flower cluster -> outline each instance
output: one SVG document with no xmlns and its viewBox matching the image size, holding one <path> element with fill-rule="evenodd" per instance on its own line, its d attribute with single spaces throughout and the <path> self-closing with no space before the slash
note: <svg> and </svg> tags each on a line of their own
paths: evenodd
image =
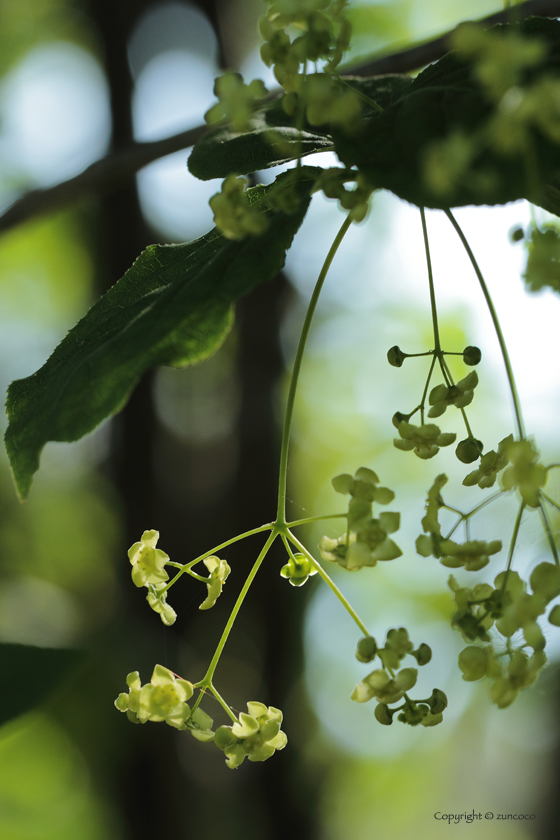
<svg viewBox="0 0 560 840">
<path fill-rule="evenodd" d="M 214 215 L 214 221 L 218 229 L 226 239 L 240 240 L 250 236 L 257 236 L 263 233 L 268 227 L 268 219 L 258 208 L 250 204 L 246 193 L 247 179 L 230 174 L 222 183 L 221 191 L 210 198 L 209 203 Z"/>
<path fill-rule="evenodd" d="M 192 711 L 187 702 L 192 697 L 194 690 L 193 684 L 178 677 L 168 669 L 160 665 L 156 665 L 149 683 L 142 685 L 138 671 L 128 674 L 126 681 L 130 692 L 119 694 L 114 704 L 118 710 L 126 713 L 129 720 L 136 723 L 157 722 L 165 722 L 176 729 L 183 730 L 189 729 L 198 740 L 213 740 L 212 719 L 200 709 Z"/>
<path fill-rule="evenodd" d="M 378 648 L 375 639 L 369 636 L 359 639 L 355 657 L 361 662 L 369 663 L 378 655 L 383 667 L 373 671 L 357 684 L 351 696 L 354 701 L 363 703 L 375 698 L 378 702 L 375 712 L 376 720 L 385 725 L 392 724 L 394 715 L 399 711 L 398 720 L 413 725 L 433 726 L 441 722 L 443 711 L 447 705 L 447 699 L 444 693 L 438 689 L 434 689 L 431 697 L 426 700 L 413 700 L 407 696 L 407 692 L 416 684 L 418 672 L 416 668 L 401 668 L 401 662 L 407 654 L 412 655 L 420 666 L 427 664 L 431 659 L 431 650 L 428 645 L 422 644 L 415 651 L 406 628 L 392 629 L 388 631 L 384 648 Z M 390 710 L 389 705 L 396 703 L 404 699 L 403 705 Z"/>
<path fill-rule="evenodd" d="M 397 413 L 392 420 L 401 438 L 394 439 L 393 443 L 396 448 L 403 451 L 413 451 L 419 458 L 426 460 L 435 456 L 441 447 L 449 446 L 456 441 L 456 433 L 442 433 L 439 427 L 434 424 L 423 424 L 419 426 L 410 423 L 404 419 L 399 419 L 401 415 Z"/>
<path fill-rule="evenodd" d="M 251 117 L 255 109 L 263 102 L 268 92 L 263 82 L 257 78 L 247 85 L 239 73 L 227 72 L 216 79 L 213 92 L 219 101 L 205 113 L 205 121 L 210 124 L 226 121 L 235 132 L 244 132 L 249 130 Z"/>
<path fill-rule="evenodd" d="M 326 197 L 338 200 L 342 208 L 350 212 L 352 220 L 358 222 L 365 218 L 369 207 L 369 201 L 373 188 L 361 173 L 339 168 L 328 168 L 322 172 L 316 183 L 316 190 L 322 190 Z M 344 184 L 348 181 L 355 181 L 355 189 L 347 189 Z"/>
<path fill-rule="evenodd" d="M 435 418 L 444 414 L 447 408 L 453 405 L 458 408 L 463 408 L 471 403 L 474 395 L 474 390 L 478 383 L 478 377 L 476 371 L 471 371 L 465 378 L 461 380 L 455 385 L 448 386 L 442 383 L 431 390 L 429 397 L 429 403 L 431 407 L 428 412 L 429 418 Z"/>
<path fill-rule="evenodd" d="M 498 103 L 511 88 L 518 86 L 522 80 L 522 74 L 526 69 L 541 64 L 546 54 L 546 47 L 539 38 L 524 36 L 512 31 L 503 33 L 498 31 L 490 32 L 475 24 L 467 23 L 457 27 L 451 37 L 452 47 L 465 57 L 474 60 L 473 69 L 474 75 L 483 86 L 489 98 Z"/>
<path fill-rule="evenodd" d="M 248 714 L 240 713 L 238 721 L 231 726 L 221 726 L 214 732 L 212 718 L 199 707 L 191 709 L 187 701 L 193 696 L 194 688 L 193 684 L 178 677 L 168 669 L 160 665 L 156 665 L 149 683 L 142 685 L 138 671 L 127 675 L 128 693 L 120 693 L 115 702 L 116 709 L 127 714 L 133 723 L 163 722 L 181 731 L 188 730 L 198 741 L 213 742 L 226 754 L 228 767 L 235 768 L 241 764 L 246 757 L 251 761 L 264 761 L 286 745 L 287 737 L 280 729 L 283 715 L 281 711 L 258 702 L 248 702 Z"/>
<path fill-rule="evenodd" d="M 155 530 L 146 530 L 143 534 L 141 540 L 135 543 L 128 551 L 128 555 L 132 568 L 132 580 L 137 587 L 147 586 L 148 590 L 147 600 L 150 607 L 159 614 L 163 623 L 169 626 L 175 622 L 176 614 L 172 607 L 167 604 L 167 590 L 159 587 L 170 578 L 164 566 L 169 562 L 169 556 L 163 551 L 156 548 L 159 537 L 159 532 Z"/>
<path fill-rule="evenodd" d="M 463 485 L 468 486 L 472 486 L 476 484 L 482 489 L 492 487 L 495 483 L 497 475 L 508 463 L 508 452 L 509 448 L 513 442 L 513 435 L 509 435 L 500 442 L 498 446 L 498 451 L 491 450 L 482 456 L 478 468 L 467 475 L 463 481 Z"/>
<path fill-rule="evenodd" d="M 463 24 L 452 34 L 451 42 L 461 57 L 470 62 L 472 75 L 479 82 L 486 97 L 494 106 L 489 117 L 471 137 L 460 129 L 455 129 L 446 137 L 431 143 L 425 151 L 424 174 L 427 184 L 440 196 L 448 195 L 469 174 L 470 182 L 484 191 L 493 188 L 494 172 L 468 171 L 474 159 L 488 148 L 504 156 L 525 156 L 532 143 L 532 130 L 536 129 L 553 142 L 560 142 L 560 82 L 558 78 L 543 72 L 535 77 L 535 70 L 542 62 L 547 51 L 545 43 L 537 37 L 527 36 L 514 31 L 487 31 L 474 24 Z M 527 82 L 527 71 L 533 78 Z"/>
<path fill-rule="evenodd" d="M 227 766 L 233 769 L 239 766 L 247 757 L 251 762 L 263 761 L 272 756 L 276 750 L 281 750 L 287 745 L 287 738 L 280 728 L 283 716 L 281 711 L 273 707 L 268 707 L 261 702 L 247 702 L 248 714 L 240 713 L 237 721 L 231 726 L 220 726 L 215 733 L 215 744 L 225 753 Z"/>
<path fill-rule="evenodd" d="M 539 506 L 539 489 L 545 485 L 547 478 L 547 469 L 538 462 L 539 453 L 535 448 L 532 442 L 528 440 L 522 440 L 513 443 L 507 447 L 507 456 L 511 466 L 506 469 L 501 480 L 505 490 L 518 489 L 523 501 L 529 506 L 534 508 Z"/>
<path fill-rule="evenodd" d="M 287 93 L 298 93 L 301 89 L 303 76 L 300 72 L 301 65 L 305 68 L 306 62 L 328 61 L 328 70 L 333 71 L 340 62 L 343 54 L 349 47 L 351 29 L 348 21 L 344 16 L 345 0 L 281 0 L 270 4 L 266 14 L 259 21 L 260 32 L 265 42 L 261 48 L 261 58 L 266 65 L 274 68 L 274 73 L 278 81 Z M 297 36 L 291 39 L 290 32 Z"/>
<path fill-rule="evenodd" d="M 549 287 L 560 293 L 560 236 L 558 230 L 551 225 L 546 225 L 541 229 L 533 225 L 528 248 L 528 258 L 525 272 L 523 276 L 530 291 L 536 292 L 545 287 Z"/>
<path fill-rule="evenodd" d="M 539 672 L 546 663 L 546 655 L 541 651 L 535 652 L 529 657 L 527 653 L 520 649 L 513 650 L 508 656 L 508 660 L 506 668 L 502 663 L 502 657 L 498 656 L 491 644 L 483 647 L 471 646 L 464 649 L 459 656 L 458 662 L 463 675 L 463 679 L 467 681 L 475 681 L 488 676 L 493 680 L 490 693 L 491 699 L 499 708 L 506 708 L 515 700 L 520 690 L 529 686 L 536 680 Z"/>
<path fill-rule="evenodd" d="M 441 534 L 441 528 L 438 517 L 439 509 L 445 505 L 441 495 L 441 490 L 448 480 L 446 474 L 440 474 L 435 480 L 427 495 L 426 513 L 422 520 L 422 526 L 425 533 L 419 536 L 416 541 L 416 548 L 419 555 L 426 557 L 433 555 L 446 567 L 455 568 L 463 567 L 468 571 L 477 571 L 488 565 L 490 556 L 499 552 L 502 548 L 502 543 L 498 540 L 487 542 L 479 540 L 469 540 L 464 543 L 460 544 L 448 538 L 443 538 Z"/>
<path fill-rule="evenodd" d="M 336 540 L 324 536 L 319 545 L 323 559 L 336 563 L 350 571 L 355 571 L 365 566 L 375 566 L 378 561 L 386 561 L 394 559 L 403 553 L 388 535 L 398 530 L 400 526 L 400 514 L 393 512 L 382 512 L 378 518 L 373 518 L 372 509 L 373 502 L 385 505 L 394 500 L 394 492 L 387 488 L 379 486 L 379 479 L 373 471 L 361 466 L 354 475 L 343 474 L 333 478 L 332 485 L 336 492 L 351 496 L 347 518 L 347 534 Z"/>
</svg>

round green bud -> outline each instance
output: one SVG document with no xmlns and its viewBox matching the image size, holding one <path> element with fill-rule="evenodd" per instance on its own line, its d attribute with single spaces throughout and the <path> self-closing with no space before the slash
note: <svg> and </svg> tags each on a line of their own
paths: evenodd
<svg viewBox="0 0 560 840">
<path fill-rule="evenodd" d="M 227 726 L 220 726 L 215 733 L 214 742 L 222 751 L 237 744 L 238 738 L 233 733 L 231 727 Z"/>
<path fill-rule="evenodd" d="M 481 360 L 481 351 L 478 347 L 474 346 L 467 346 L 463 352 L 463 360 L 466 365 L 470 366 L 474 366 L 478 365 Z"/>
<path fill-rule="evenodd" d="M 367 663 L 371 662 L 375 657 L 377 653 L 377 646 L 376 641 L 371 635 L 360 639 L 357 645 L 356 656 L 359 662 Z"/>
<path fill-rule="evenodd" d="M 523 230 L 521 227 L 517 227 L 510 230 L 509 236 L 511 243 L 516 243 L 522 240 L 525 235 Z"/>
<path fill-rule="evenodd" d="M 432 657 L 432 652 L 430 647 L 426 644 L 422 643 L 417 650 L 412 652 L 412 654 L 416 659 L 419 666 L 422 666 L 429 663 Z"/>
<path fill-rule="evenodd" d="M 458 661 L 459 667 L 463 674 L 463 679 L 467 681 L 476 681 L 486 676 L 488 668 L 488 656 L 486 649 L 473 646 L 469 646 L 459 653 Z"/>
<path fill-rule="evenodd" d="M 560 594 L 560 567 L 550 563 L 543 562 L 534 569 L 530 577 L 530 584 L 533 592 L 543 597 L 547 603 Z"/>
<path fill-rule="evenodd" d="M 408 420 L 409 415 L 406 415 L 400 412 L 396 412 L 393 416 L 392 418 L 392 422 L 395 427 L 398 428 L 400 423 Z"/>
<path fill-rule="evenodd" d="M 459 442 L 456 448 L 456 457 L 462 462 L 468 464 L 473 462 L 479 458 L 483 449 L 483 443 L 479 440 L 472 438 L 468 438 Z"/>
<path fill-rule="evenodd" d="M 386 704 L 382 703 L 378 703 L 378 704 L 375 708 L 374 714 L 379 723 L 386 725 L 391 725 L 393 721 L 393 714 Z"/>
<path fill-rule="evenodd" d="M 560 604 L 555 605 L 549 614 L 548 619 L 552 625 L 560 627 Z"/>
<path fill-rule="evenodd" d="M 397 367 L 401 367 L 406 357 L 406 356 L 396 344 L 395 346 L 391 347 L 387 353 L 387 358 L 390 365 Z"/>
<path fill-rule="evenodd" d="M 448 702 L 446 694 L 440 689 L 434 688 L 431 696 L 428 701 L 432 714 L 439 714 L 443 712 L 447 708 Z"/>
</svg>

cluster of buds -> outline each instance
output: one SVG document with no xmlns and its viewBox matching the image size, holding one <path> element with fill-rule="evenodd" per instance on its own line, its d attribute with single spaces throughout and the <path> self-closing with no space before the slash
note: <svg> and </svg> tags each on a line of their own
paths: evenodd
<svg viewBox="0 0 560 840">
<path fill-rule="evenodd" d="M 560 292 L 560 235 L 557 229 L 551 225 L 546 225 L 539 229 L 535 224 L 532 228 L 528 246 L 528 257 L 524 277 L 526 283 L 530 291 L 537 292 L 545 287 L 549 287 L 557 292 Z M 524 235 L 521 230 L 521 239 Z"/>
<path fill-rule="evenodd" d="M 507 458 L 511 465 L 505 471 L 502 478 L 503 487 L 507 490 L 518 489 L 523 501 L 530 507 L 535 508 L 539 506 L 539 500 L 540 488 L 545 485 L 547 478 L 547 470 L 542 464 L 538 463 L 539 454 L 531 441 L 527 440 L 522 440 L 510 444 L 507 449 Z"/>
<path fill-rule="evenodd" d="M 369 199 L 373 191 L 372 187 L 361 173 L 339 168 L 330 168 L 323 171 L 316 183 L 316 189 L 322 190 L 326 197 L 338 200 L 344 210 L 350 211 L 352 220 L 358 222 L 365 218 L 369 207 Z M 355 189 L 347 189 L 344 184 L 349 181 L 355 182 Z"/>
<path fill-rule="evenodd" d="M 463 485 L 468 486 L 473 486 L 476 484 L 482 489 L 486 489 L 492 487 L 495 483 L 497 475 L 508 463 L 508 457 L 507 453 L 513 441 L 513 435 L 510 434 L 499 443 L 497 452 L 492 450 L 482 455 L 478 468 L 467 475 L 463 481 Z"/>
<path fill-rule="evenodd" d="M 268 707 L 261 702 L 247 702 L 248 714 L 240 713 L 237 721 L 231 726 L 220 726 L 215 733 L 215 744 L 225 753 L 227 766 L 233 769 L 239 766 L 247 757 L 251 762 L 263 761 L 271 757 L 276 750 L 281 750 L 287 745 L 287 738 L 280 728 L 283 716 L 281 711 L 273 707 Z"/>
<path fill-rule="evenodd" d="M 480 583 L 471 588 L 461 586 L 452 574 L 447 582 L 454 595 L 456 609 L 451 618 L 451 627 L 459 629 L 465 641 L 490 641 L 489 630 L 497 619 L 502 617 L 505 604 L 509 599 L 508 590 L 501 587 L 495 588 L 485 583 Z"/>
<path fill-rule="evenodd" d="M 560 139 L 560 83 L 557 77 L 545 72 L 535 75 L 535 68 L 542 64 L 547 52 L 547 46 L 540 38 L 513 31 L 487 31 L 474 24 L 461 24 L 451 36 L 451 42 L 461 58 L 470 63 L 472 76 L 480 83 L 484 97 L 494 105 L 492 113 L 476 133 L 470 136 L 460 129 L 456 129 L 443 139 L 435 141 L 426 149 L 424 157 L 424 174 L 427 184 L 439 195 L 446 196 L 469 175 L 471 183 L 479 182 L 483 190 L 491 188 L 493 181 L 493 172 L 468 172 L 473 160 L 488 147 L 505 156 L 525 156 L 532 141 L 532 131 L 536 130 L 556 144 Z M 531 78 L 527 81 L 528 72 Z"/>
<path fill-rule="evenodd" d="M 502 550 L 502 541 L 496 540 L 488 542 L 480 540 L 469 540 L 464 543 L 457 543 L 451 539 L 442 537 L 438 514 L 440 509 L 444 504 L 441 494 L 441 490 L 448 480 L 446 474 L 439 474 L 427 494 L 426 513 L 422 520 L 422 526 L 425 533 L 419 536 L 416 541 L 416 551 L 423 557 L 433 556 L 445 566 L 451 568 L 463 567 L 468 571 L 478 571 L 487 565 L 491 556 Z"/>
<path fill-rule="evenodd" d="M 394 715 L 398 713 L 398 721 L 414 725 L 432 726 L 441 722 L 443 712 L 448 703 L 444 693 L 438 689 L 434 689 L 431 697 L 426 700 L 412 700 L 406 693 L 416 685 L 418 672 L 416 668 L 409 667 L 401 668 L 401 663 L 406 655 L 412 655 L 420 666 L 427 664 L 431 659 L 432 654 L 429 646 L 423 643 L 415 651 L 406 628 L 392 629 L 388 631 L 384 648 L 378 648 L 375 639 L 370 636 L 364 637 L 358 642 L 356 657 L 360 662 L 368 663 L 379 657 L 383 667 L 373 671 L 357 684 L 351 696 L 354 701 L 363 703 L 375 698 L 378 702 L 375 712 L 376 720 L 385 725 L 392 724 Z M 401 706 L 391 709 L 389 705 L 405 700 Z"/>
<path fill-rule="evenodd" d="M 226 239 L 241 240 L 249 236 L 257 236 L 263 233 L 268 227 L 268 218 L 256 207 L 251 205 L 247 196 L 246 188 L 248 183 L 246 178 L 229 175 L 222 183 L 221 191 L 210 198 L 209 203 L 214 215 L 214 221 L 218 229 Z"/>
<path fill-rule="evenodd" d="M 396 448 L 403 451 L 413 451 L 420 458 L 424 460 L 430 459 L 438 453 L 440 448 L 453 444 L 456 439 L 456 433 L 443 433 L 436 424 L 423 424 L 418 426 L 408 422 L 407 416 L 397 412 L 393 417 L 393 424 L 399 433 L 400 438 L 394 439 L 393 443 Z"/>
<path fill-rule="evenodd" d="M 225 122 L 229 124 L 234 132 L 244 132 L 249 130 L 251 126 L 251 118 L 254 112 L 264 101 L 268 93 L 264 84 L 261 80 L 254 80 L 247 85 L 239 73 L 228 72 L 216 79 L 213 91 L 218 101 L 205 113 L 205 121 L 210 124 Z"/>
<path fill-rule="evenodd" d="M 471 403 L 474 395 L 474 389 L 478 383 L 478 377 L 476 371 L 471 371 L 465 378 L 461 380 L 455 385 L 448 386 L 442 383 L 431 390 L 429 397 L 429 403 L 431 407 L 428 412 L 429 418 L 435 418 L 440 416 L 445 413 L 446 409 L 452 405 L 458 408 L 463 408 Z"/>
<path fill-rule="evenodd" d="M 467 647 L 459 654 L 458 663 L 463 675 L 463 679 L 467 681 L 476 681 L 488 676 L 493 680 L 490 693 L 491 699 L 499 708 L 506 708 L 515 700 L 520 690 L 533 684 L 537 677 L 539 672 L 546 663 L 546 655 L 541 651 L 536 651 L 530 656 L 521 649 L 516 649 L 508 653 L 508 660 L 506 668 L 502 662 L 504 656 L 497 655 L 492 645 L 487 645 L 482 647 L 474 646 Z"/>
<path fill-rule="evenodd" d="M 379 478 L 373 471 L 365 467 L 360 467 L 353 476 L 344 473 L 332 479 L 332 485 L 336 492 L 350 496 L 347 518 L 347 533 L 336 540 L 324 536 L 319 545 L 323 559 L 336 563 L 350 571 L 355 571 L 365 566 L 375 566 L 378 561 L 386 561 L 394 559 L 402 554 L 401 550 L 388 535 L 397 531 L 400 526 L 400 514 L 393 512 L 382 512 L 378 518 L 373 518 L 372 507 L 374 502 L 385 505 L 394 500 L 394 492 L 387 488 L 379 486 Z"/>
<path fill-rule="evenodd" d="M 280 0 L 270 4 L 266 14 L 259 21 L 260 32 L 265 42 L 261 48 L 261 58 L 266 65 L 274 68 L 275 77 L 287 93 L 297 93 L 301 90 L 302 78 L 301 69 L 308 62 L 328 61 L 328 70 L 333 71 L 340 62 L 343 54 L 349 47 L 351 31 L 350 24 L 344 16 L 345 0 Z M 290 37 L 290 33 L 297 37 Z"/>
</svg>

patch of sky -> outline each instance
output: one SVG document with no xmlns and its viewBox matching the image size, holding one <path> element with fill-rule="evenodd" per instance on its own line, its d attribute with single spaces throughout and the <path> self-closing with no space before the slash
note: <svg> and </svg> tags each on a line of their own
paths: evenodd
<svg viewBox="0 0 560 840">
<path fill-rule="evenodd" d="M 0 145 L 5 169 L 2 173 L 5 193 L 5 204 L 15 197 L 14 193 L 21 187 L 44 187 L 75 175 L 106 152 L 110 134 L 110 117 L 107 84 L 101 67 L 93 56 L 77 45 L 66 42 L 51 42 L 32 49 L 8 75 L 3 81 L 0 96 L 0 106 L 2 114 L 2 130 Z"/>
<path fill-rule="evenodd" d="M 131 40 L 129 55 L 136 80 L 133 102 L 134 137 L 140 141 L 157 140 L 201 124 L 205 112 L 213 102 L 213 83 L 219 72 L 216 62 L 217 45 L 209 23 L 200 12 L 190 5 L 173 3 L 151 10 L 141 21 Z M 212 228 L 212 214 L 207 201 L 219 188 L 219 181 L 202 182 L 196 179 L 188 172 L 186 163 L 190 150 L 186 149 L 154 162 L 138 174 L 138 185 L 142 209 L 149 224 L 168 241 L 181 241 L 196 238 Z"/>
</svg>

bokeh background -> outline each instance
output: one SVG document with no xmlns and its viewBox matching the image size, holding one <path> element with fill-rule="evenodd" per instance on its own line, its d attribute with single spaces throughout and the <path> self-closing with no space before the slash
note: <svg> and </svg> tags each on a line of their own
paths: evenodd
<svg viewBox="0 0 560 840">
<path fill-rule="evenodd" d="M 366 672 L 353 658 L 358 632 L 331 593 L 315 579 L 299 590 L 279 578 L 282 552 L 270 555 L 243 610 L 218 670 L 216 685 L 238 711 L 254 698 L 284 708 L 289 748 L 262 765 L 246 763 L 234 773 L 225 767 L 222 753 L 166 726 L 134 727 L 112 707 L 129 671 L 139 669 L 146 682 L 156 661 L 193 680 L 199 679 L 261 540 L 253 538 L 226 553 L 234 572 L 213 611 L 200 614 L 201 584 L 182 581 L 171 593 L 178 624 L 165 629 L 130 580 L 126 549 L 149 527 L 161 531 L 160 546 L 183 562 L 235 534 L 274 517 L 280 418 L 289 370 L 309 293 L 341 218 L 335 202 L 316 197 L 281 276 L 239 304 L 235 328 L 219 353 L 198 368 L 155 371 L 143 379 L 121 415 L 78 444 L 48 444 L 28 504 L 17 503 L 5 456 L 0 456 L 0 641 L 82 649 L 84 657 L 44 705 L 0 728 L 0 837 L 4 840 L 138 840 L 146 838 L 277 840 L 291 836 L 325 840 L 426 838 L 466 832 L 477 840 L 556 838 L 559 813 L 558 640 L 547 630 L 552 667 L 506 712 L 489 706 L 488 686 L 462 682 L 455 664 L 462 642 L 447 624 L 453 605 L 446 588 L 447 570 L 414 551 L 426 491 L 438 471 L 458 480 L 454 503 L 469 509 L 480 497 L 459 487 L 464 471 L 451 452 L 425 463 L 392 448 L 391 415 L 417 405 L 426 360 L 409 360 L 401 370 L 388 367 L 385 353 L 394 343 L 413 353 L 431 347 L 431 324 L 419 211 L 386 193 L 379 193 L 368 218 L 348 233 L 329 275 L 310 338 L 297 405 L 289 490 L 293 517 L 335 512 L 342 506 L 330 487 L 331 476 L 367 464 L 398 494 L 393 507 L 403 512 L 402 559 L 356 575 L 332 574 L 376 636 L 404 623 L 416 643 L 428 642 L 435 652 L 420 685 L 445 689 L 451 701 L 442 726 L 430 729 L 378 725 L 372 707 L 350 703 L 350 689 Z M 102 155 L 136 140 L 156 140 L 198 124 L 212 100 L 213 79 L 226 66 L 273 83 L 258 55 L 259 0 L 201 0 L 197 3 L 114 0 L 0 0 L 0 203 L 7 207 L 21 192 L 69 178 Z M 120 277 L 147 243 L 192 240 L 212 227 L 207 201 L 218 183 L 196 181 L 186 170 L 187 149 L 149 165 L 131 182 L 19 227 L 0 238 L 0 377 L 3 392 L 12 379 L 32 374 L 92 302 Z M 524 246 L 509 244 L 508 231 L 532 218 L 528 204 L 457 211 L 493 293 L 510 350 L 529 429 L 547 459 L 559 460 L 557 334 L 560 301 L 548 292 L 530 296 L 523 289 Z M 482 348 L 481 382 L 470 415 L 475 433 L 491 448 L 512 429 L 512 412 L 497 345 L 472 269 L 442 212 L 429 212 L 428 220 L 444 343 L 452 350 L 476 343 Z M 351 3 L 355 57 L 438 34 L 463 19 L 497 11 L 493 1 L 398 0 L 386 3 Z M 515 501 L 505 499 L 476 518 L 472 535 L 507 540 Z M 525 518 L 516 564 L 526 570 L 547 557 L 546 545 L 535 513 Z M 484 821 L 448 826 L 433 814 L 479 812 L 536 814 L 532 822 Z M 339 532 L 332 522 L 305 532 L 310 546 Z M 459 431 L 458 419 L 445 416 L 445 428 Z M 221 723 L 220 709 L 205 707 Z"/>
</svg>

